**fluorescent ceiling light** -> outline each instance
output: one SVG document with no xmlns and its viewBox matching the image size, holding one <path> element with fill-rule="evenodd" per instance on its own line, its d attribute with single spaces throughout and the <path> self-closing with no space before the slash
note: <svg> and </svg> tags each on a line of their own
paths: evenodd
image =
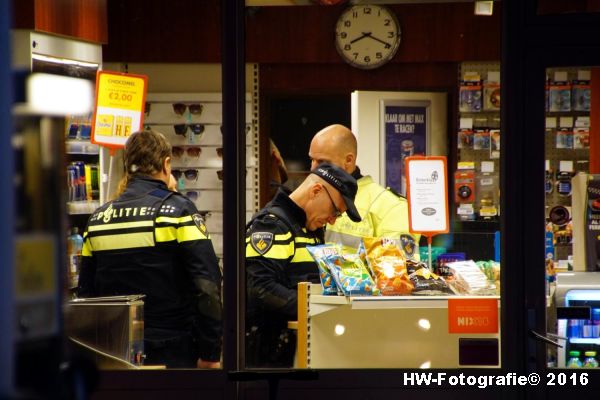
<svg viewBox="0 0 600 400">
<path fill-rule="evenodd" d="M 27 79 L 27 103 L 29 111 L 42 115 L 85 115 L 90 113 L 93 107 L 94 93 L 94 89 L 92 83 L 88 80 L 57 75 L 50 74 L 34 73 Z"/>
</svg>

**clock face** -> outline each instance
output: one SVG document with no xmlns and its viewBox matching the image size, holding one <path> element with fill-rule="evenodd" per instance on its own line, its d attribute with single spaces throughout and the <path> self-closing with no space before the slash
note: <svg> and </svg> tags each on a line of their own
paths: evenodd
<svg viewBox="0 0 600 400">
<path fill-rule="evenodd" d="M 336 45 L 338 52 L 346 62 L 358 68 L 371 69 L 381 66 L 393 58 L 399 47 L 401 35 L 399 24 L 394 14 L 387 7 L 374 5 L 357 5 L 345 10 L 338 19 L 336 26 Z"/>
</svg>

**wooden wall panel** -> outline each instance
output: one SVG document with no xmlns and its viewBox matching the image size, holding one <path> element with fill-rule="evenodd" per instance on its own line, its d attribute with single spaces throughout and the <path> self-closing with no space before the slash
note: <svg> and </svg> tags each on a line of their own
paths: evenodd
<svg viewBox="0 0 600 400">
<path fill-rule="evenodd" d="M 191 0 L 166 1 L 162 0 L 108 0 L 109 42 L 105 49 L 105 60 L 117 62 L 220 62 L 220 2 L 216 0 L 195 1 Z M 390 5 L 397 15 L 402 28 L 403 39 L 398 52 L 392 63 L 421 62 L 457 62 L 467 60 L 500 60 L 500 7 L 496 5 L 494 15 L 490 17 L 473 16 L 473 3 L 463 3 L 433 4 L 416 4 Z M 320 63 L 344 63 L 335 51 L 334 38 L 334 28 L 336 20 L 345 6 L 284 6 L 280 7 L 260 7 L 247 9 L 246 28 L 246 58 L 248 62 L 301 64 Z"/>
<path fill-rule="evenodd" d="M 13 0 L 13 28 L 27 29 L 67 36 L 96 43 L 108 43 L 107 0 Z"/>
<path fill-rule="evenodd" d="M 354 68 L 344 63 L 338 64 L 260 64 L 260 79 L 261 91 L 273 92 L 302 93 L 307 91 L 336 94 L 348 92 L 349 88 L 353 90 L 393 90 L 448 91 L 456 88 L 458 79 L 458 63 L 420 63 L 388 64 L 376 70 L 366 71 Z"/>
<path fill-rule="evenodd" d="M 106 0 L 35 0 L 35 30 L 68 36 L 98 43 L 108 43 L 107 6 Z"/>
<path fill-rule="evenodd" d="M 108 0 L 109 38 L 108 45 L 104 47 L 103 55 L 106 62 L 142 62 L 165 63 L 220 63 L 221 45 L 220 36 L 221 24 L 220 1 L 213 0 Z"/>
</svg>

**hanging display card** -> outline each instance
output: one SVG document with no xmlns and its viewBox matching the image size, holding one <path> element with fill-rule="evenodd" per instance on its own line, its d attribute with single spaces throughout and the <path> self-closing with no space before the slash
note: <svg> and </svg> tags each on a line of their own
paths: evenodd
<svg viewBox="0 0 600 400">
<path fill-rule="evenodd" d="M 447 233 L 449 229 L 447 174 L 447 161 L 445 156 L 431 156 L 427 157 L 413 156 L 406 159 L 407 180 L 408 186 L 409 221 L 410 231 L 430 236 L 440 233 Z"/>
<path fill-rule="evenodd" d="M 144 106 L 147 88 L 147 76 L 105 71 L 98 71 L 96 82 L 96 101 L 92 124 L 91 141 L 100 145 L 111 148 L 122 148 L 131 133 L 141 129 L 143 125 Z"/>
</svg>

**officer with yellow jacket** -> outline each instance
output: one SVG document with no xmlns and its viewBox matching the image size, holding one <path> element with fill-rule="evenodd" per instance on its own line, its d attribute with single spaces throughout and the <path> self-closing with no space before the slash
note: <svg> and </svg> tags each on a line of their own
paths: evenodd
<svg viewBox="0 0 600 400">
<path fill-rule="evenodd" d="M 370 176 L 363 176 L 359 168 L 356 164 L 357 144 L 355 136 L 347 127 L 338 124 L 328 126 L 317 133 L 312 139 L 309 151 L 309 156 L 313 166 L 325 161 L 333 163 L 352 175 L 357 180 L 358 190 L 355 200 L 355 204 L 363 221 L 357 223 L 344 216 L 340 218 L 333 224 L 327 225 L 325 237 L 327 242 L 335 242 L 343 244 L 346 251 L 356 251 L 363 237 L 385 237 L 399 240 L 407 257 L 419 259 L 418 243 L 420 236 L 409 232 L 408 209 L 408 203 L 405 198 L 398 195 L 376 183 Z"/>
<path fill-rule="evenodd" d="M 103 205 L 92 214 L 85 231 L 78 296 L 86 297 L 143 294 L 144 298 L 144 348 L 146 355 L 146 364 L 162 364 L 168 367 L 182 367 L 219 368 L 221 352 L 221 274 L 216 256 L 202 217 L 194 205 L 187 197 L 169 190 L 171 147 L 162 134 L 151 130 L 133 132 L 126 144 L 124 154 L 126 173 L 123 193 L 116 199 Z"/>
<path fill-rule="evenodd" d="M 287 330 L 287 321 L 297 320 L 297 284 L 304 281 L 319 283 L 318 268 L 305 247 L 323 242 L 322 227 L 328 223 L 333 223 L 345 212 L 353 221 L 361 221 L 353 202 L 357 189 L 356 180 L 340 168 L 328 163 L 324 163 L 315 167 L 301 185 L 289 195 L 280 189 L 270 204 L 255 215 L 248 225 L 246 235 L 247 319 L 246 325 L 247 367 L 292 367 L 295 344 L 292 332 Z"/>
</svg>

